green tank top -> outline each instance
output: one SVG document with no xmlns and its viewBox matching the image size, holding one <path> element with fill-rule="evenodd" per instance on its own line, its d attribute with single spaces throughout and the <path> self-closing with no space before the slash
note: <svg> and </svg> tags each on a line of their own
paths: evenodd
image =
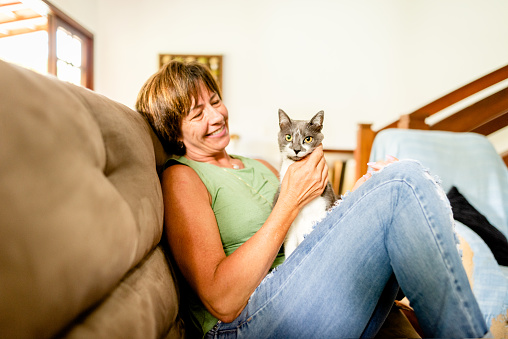
<svg viewBox="0 0 508 339">
<path fill-rule="evenodd" d="M 272 209 L 273 199 L 279 185 L 279 180 L 268 168 L 258 161 L 240 156 L 231 157 L 241 160 L 245 168 L 241 169 L 233 169 L 223 168 L 207 163 L 193 161 L 183 157 L 176 159 L 177 162 L 191 167 L 198 175 L 206 187 L 212 198 L 211 204 L 218 226 L 224 251 L 227 256 L 232 253 L 260 229 L 270 214 Z M 218 320 L 209 313 L 196 296 L 188 287 L 182 290 L 185 301 L 182 306 L 188 305 L 192 320 L 205 334 L 213 327 Z M 281 249 L 273 264 L 272 269 L 284 262 L 284 255 Z"/>
</svg>

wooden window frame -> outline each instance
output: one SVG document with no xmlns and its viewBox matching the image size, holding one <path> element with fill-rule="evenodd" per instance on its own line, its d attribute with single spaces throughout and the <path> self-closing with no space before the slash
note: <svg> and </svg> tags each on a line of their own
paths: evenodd
<svg viewBox="0 0 508 339">
<path fill-rule="evenodd" d="M 48 20 L 48 48 L 49 52 L 48 59 L 48 73 L 56 76 L 57 72 L 56 39 L 56 35 L 58 27 L 61 27 L 82 39 L 83 43 L 82 56 L 82 81 L 81 85 L 92 90 L 94 89 L 93 66 L 93 57 L 94 53 L 93 48 L 93 41 L 94 39 L 93 34 L 67 15 L 46 0 L 41 0 L 49 7 Z"/>
</svg>

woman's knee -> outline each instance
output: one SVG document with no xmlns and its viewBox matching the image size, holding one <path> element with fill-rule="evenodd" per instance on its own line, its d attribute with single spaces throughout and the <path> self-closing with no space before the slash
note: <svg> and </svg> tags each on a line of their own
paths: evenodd
<svg viewBox="0 0 508 339">
<path fill-rule="evenodd" d="M 405 160 L 400 160 L 392 163 L 385 167 L 383 170 L 395 170 L 398 172 L 419 173 L 424 172 L 426 171 L 421 164 L 421 163 L 416 160 L 408 159 L 403 159 Z"/>
<path fill-rule="evenodd" d="M 409 160 L 401 160 L 393 163 L 387 166 L 374 175 L 379 175 L 379 179 L 383 181 L 400 181 L 412 187 L 417 187 L 421 188 L 430 187 L 433 191 L 437 192 L 440 198 L 444 198 L 446 195 L 441 186 L 439 178 L 431 174 L 428 169 L 424 167 L 421 163 L 415 160 L 407 159 Z"/>
<path fill-rule="evenodd" d="M 418 180 L 423 179 L 428 180 L 435 181 L 429 173 L 427 169 L 423 167 L 421 163 L 415 160 L 401 160 L 393 163 L 387 166 L 381 170 L 378 174 L 382 173 L 390 179 L 407 179 Z"/>
<path fill-rule="evenodd" d="M 402 160 L 389 165 L 382 170 L 386 176 L 383 180 L 390 181 L 399 181 L 410 187 L 410 189 L 418 192 L 428 197 L 432 197 L 439 200 L 445 201 L 449 207 L 449 203 L 446 194 L 441 185 L 440 179 L 436 176 L 430 173 L 428 169 L 424 167 L 421 163 L 415 160 Z"/>
</svg>

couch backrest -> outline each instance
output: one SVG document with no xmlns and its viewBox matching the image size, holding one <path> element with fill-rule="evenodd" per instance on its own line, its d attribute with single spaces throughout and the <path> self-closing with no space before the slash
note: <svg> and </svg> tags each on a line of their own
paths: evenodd
<svg viewBox="0 0 508 339">
<path fill-rule="evenodd" d="M 107 295 L 127 272 L 136 265 L 158 244 L 162 234 L 163 208 L 159 179 L 156 170 L 156 161 L 162 162 L 165 156 L 160 144 L 140 115 L 127 107 L 86 89 L 0 61 L 0 337 L 34 337 L 41 338 L 53 336 L 79 315 Z"/>
</svg>

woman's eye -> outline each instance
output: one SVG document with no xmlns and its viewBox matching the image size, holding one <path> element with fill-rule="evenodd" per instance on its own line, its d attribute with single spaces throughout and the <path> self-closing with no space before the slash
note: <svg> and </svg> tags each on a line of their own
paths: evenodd
<svg viewBox="0 0 508 339">
<path fill-rule="evenodd" d="M 190 120 L 197 120 L 201 118 L 202 116 L 202 111 L 201 111 L 197 113 L 193 116 L 192 117 Z"/>
<path fill-rule="evenodd" d="M 304 139 L 305 143 L 311 143 L 313 141 L 313 137 L 312 136 L 308 136 Z"/>
<path fill-rule="evenodd" d="M 292 136 L 288 134 L 285 135 L 285 140 L 289 142 L 292 141 Z"/>
<path fill-rule="evenodd" d="M 213 93 L 210 98 L 210 103 L 212 106 L 216 106 L 220 104 L 221 103 L 221 99 L 217 93 Z"/>
</svg>

